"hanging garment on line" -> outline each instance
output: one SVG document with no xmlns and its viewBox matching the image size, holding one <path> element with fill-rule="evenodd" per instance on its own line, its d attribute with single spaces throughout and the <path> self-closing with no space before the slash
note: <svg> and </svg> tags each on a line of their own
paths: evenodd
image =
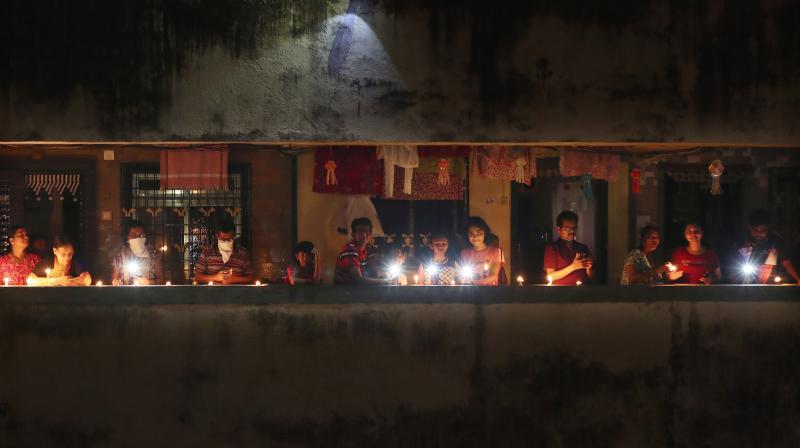
<svg viewBox="0 0 800 448">
<path fill-rule="evenodd" d="M 393 196 L 394 182 L 394 166 L 398 166 L 405 169 L 404 176 L 403 192 L 408 195 L 412 194 L 412 189 L 413 169 L 419 167 L 419 158 L 416 146 L 404 145 L 396 145 L 392 146 L 382 146 L 377 148 L 377 159 L 384 159 L 384 196 L 390 198 Z"/>
<path fill-rule="evenodd" d="M 376 158 L 375 148 L 323 147 L 315 150 L 315 157 L 313 187 L 313 192 L 318 193 L 358 194 L 378 195 L 381 193 L 382 177 L 381 167 Z"/>
</svg>

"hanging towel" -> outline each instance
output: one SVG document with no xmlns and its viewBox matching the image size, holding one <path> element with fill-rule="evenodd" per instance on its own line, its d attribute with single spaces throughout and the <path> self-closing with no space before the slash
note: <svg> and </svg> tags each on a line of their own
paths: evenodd
<svg viewBox="0 0 800 448">
<path fill-rule="evenodd" d="M 559 166 L 561 176 L 565 177 L 580 176 L 588 174 L 593 178 L 609 181 L 616 181 L 621 160 L 620 155 L 582 150 L 561 150 Z"/>
<path fill-rule="evenodd" d="M 537 176 L 535 154 L 531 148 L 523 147 L 484 147 L 474 149 L 471 154 L 471 164 L 476 174 L 489 179 L 495 179 L 509 181 L 515 181 L 530 186 L 532 178 Z"/>
<path fill-rule="evenodd" d="M 416 146 L 404 145 L 395 145 L 393 146 L 382 146 L 377 148 L 377 159 L 384 159 L 384 196 L 389 198 L 393 196 L 394 182 L 394 166 L 398 166 L 405 169 L 404 176 L 403 192 L 408 195 L 412 194 L 413 169 L 419 167 L 419 158 Z"/>
<path fill-rule="evenodd" d="M 414 174 L 411 194 L 403 193 L 403 186 L 398 174 L 395 179 L 392 197 L 383 197 L 387 199 L 408 200 L 463 200 L 466 172 L 466 163 L 463 157 L 446 158 L 430 157 L 424 157 L 420 154 L 419 165 Z M 446 161 L 446 166 L 448 182 L 444 183 L 439 181 L 440 171 L 440 164 L 442 160 Z M 393 167 L 396 173 L 400 171 L 400 167 Z"/>
<path fill-rule="evenodd" d="M 171 148 L 160 150 L 160 185 L 162 190 L 170 189 L 185 190 L 228 190 L 228 149 L 226 145 L 211 145 L 202 147 L 180 148 Z"/>
</svg>

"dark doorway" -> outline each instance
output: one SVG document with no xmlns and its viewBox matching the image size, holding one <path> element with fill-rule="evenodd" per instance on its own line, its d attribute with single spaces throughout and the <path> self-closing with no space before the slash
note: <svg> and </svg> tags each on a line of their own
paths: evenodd
<svg viewBox="0 0 800 448">
<path fill-rule="evenodd" d="M 555 221 L 557 214 L 566 209 L 570 209 L 578 213 L 580 220 L 577 240 L 590 246 L 596 261 L 595 278 L 596 283 L 605 283 L 607 267 L 606 259 L 607 231 L 607 182 L 600 180 L 591 180 L 592 198 L 587 198 L 583 183 L 580 178 L 574 177 L 563 178 L 558 173 L 558 158 L 537 159 L 537 168 L 539 175 L 531 187 L 512 182 L 511 197 L 511 232 L 513 276 L 522 275 L 531 283 L 546 283 L 543 265 L 544 246 L 555 239 Z"/>
<path fill-rule="evenodd" d="M 663 165 L 661 171 L 664 217 L 664 241 L 662 245 L 666 257 L 670 256 L 674 248 L 686 245 L 684 234 L 684 226 L 689 222 L 699 222 L 704 228 L 703 244 L 714 249 L 722 257 L 742 233 L 743 205 L 743 191 L 744 179 L 751 168 L 745 166 L 727 167 L 722 179 L 722 194 L 711 195 L 711 180 L 705 165 Z"/>
</svg>

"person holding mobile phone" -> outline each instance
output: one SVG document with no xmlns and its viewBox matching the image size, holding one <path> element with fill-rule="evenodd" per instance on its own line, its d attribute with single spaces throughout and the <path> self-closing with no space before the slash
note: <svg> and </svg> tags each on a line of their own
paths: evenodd
<svg viewBox="0 0 800 448">
<path fill-rule="evenodd" d="M 216 244 L 205 248 L 199 256 L 194 268 L 195 279 L 200 282 L 211 282 L 222 285 L 253 283 L 254 279 L 252 266 L 248 252 L 235 240 L 236 230 L 235 225 L 230 218 L 222 218 L 218 224 L 216 234 Z"/>
</svg>

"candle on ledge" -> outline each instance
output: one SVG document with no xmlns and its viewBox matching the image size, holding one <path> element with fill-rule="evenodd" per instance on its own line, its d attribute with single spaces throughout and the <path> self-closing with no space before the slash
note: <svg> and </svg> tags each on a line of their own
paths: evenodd
<svg viewBox="0 0 800 448">
<path fill-rule="evenodd" d="M 549 276 L 548 274 L 547 279 L 547 285 L 550 286 L 552 285 L 553 281 L 553 280 L 552 276 Z"/>
<path fill-rule="evenodd" d="M 96 286 L 100 287 L 104 285 L 103 284 L 102 281 L 97 280 L 99 281 L 96 282 Z"/>
<path fill-rule="evenodd" d="M 8 277 L 4 277 L 4 286 L 9 286 L 10 278 Z"/>
<path fill-rule="evenodd" d="M 171 286 L 171 282 L 170 281 L 166 281 L 165 286 Z"/>
<path fill-rule="evenodd" d="M 46 277 L 49 278 L 50 278 L 51 269 L 50 268 L 46 268 L 48 269 L 45 269 Z"/>
<path fill-rule="evenodd" d="M 455 280 L 451 280 L 451 286 L 455 286 L 456 284 Z"/>
<path fill-rule="evenodd" d="M 488 262 L 484 262 L 483 265 L 483 274 L 488 276 L 490 268 L 490 263 Z"/>
<path fill-rule="evenodd" d="M 413 278 L 414 278 L 414 282 L 415 284 L 419 284 L 419 275 L 415 274 Z"/>
<path fill-rule="evenodd" d="M 666 264 L 670 272 L 675 272 L 677 271 L 677 267 L 670 262 L 666 262 L 668 263 Z"/>
<path fill-rule="evenodd" d="M 524 282 L 524 277 L 522 275 L 518 275 L 516 279 L 519 286 L 523 286 Z"/>
<path fill-rule="evenodd" d="M 213 281 L 209 281 L 208 284 L 208 286 L 214 286 L 214 285 Z"/>
<path fill-rule="evenodd" d="M 161 247 L 161 251 L 166 253 L 168 250 L 168 246 L 166 244 Z"/>
<path fill-rule="evenodd" d="M 781 283 L 782 279 L 780 276 L 775 276 L 774 278 L 774 282 L 777 283 Z"/>
<path fill-rule="evenodd" d="M 577 280 L 575 284 L 576 286 L 580 286 L 582 285 L 582 281 L 578 280 L 578 282 Z"/>
</svg>

